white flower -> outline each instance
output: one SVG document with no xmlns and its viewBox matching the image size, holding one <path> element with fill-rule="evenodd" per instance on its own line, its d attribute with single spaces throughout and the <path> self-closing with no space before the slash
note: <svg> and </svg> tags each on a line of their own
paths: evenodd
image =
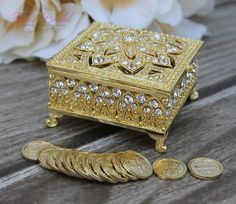
<svg viewBox="0 0 236 204">
<path fill-rule="evenodd" d="M 214 0 L 169 0 L 161 1 L 163 0 L 158 0 L 159 4 L 158 3 L 159 10 L 157 14 L 155 19 L 149 29 L 156 31 L 187 37 L 196 39 L 200 39 L 207 31 L 207 27 L 203 24 L 192 21 L 186 18 L 195 15 L 206 15 L 213 10 L 214 6 Z"/>
<path fill-rule="evenodd" d="M 49 58 L 61 49 L 75 37 L 82 30 L 88 27 L 89 23 L 88 15 L 87 15 L 79 4 L 71 3 L 70 2 L 61 4 L 59 0 L 36 0 L 32 1 L 16 0 L 9 0 L 5 1 L 0 1 L 0 63 L 8 63 L 18 58 L 24 58 L 39 57 L 45 59 Z"/>
<path fill-rule="evenodd" d="M 91 17 L 97 21 L 113 23 L 115 24 L 137 28 L 145 28 L 147 27 L 152 30 L 167 33 L 188 37 L 199 39 L 207 32 L 206 26 L 188 19 L 187 18 L 195 14 L 200 15 L 205 15 L 212 11 L 214 7 L 214 0 L 144 0 L 81 0 L 81 4 Z"/>
<path fill-rule="evenodd" d="M 81 4 L 91 17 L 96 20 L 102 22 L 107 22 L 115 24 L 120 25 L 137 28 L 144 28 L 151 24 L 151 23 L 155 17 L 157 11 L 158 5 L 158 1 L 156 0 L 100 0 L 81 0 Z"/>
</svg>

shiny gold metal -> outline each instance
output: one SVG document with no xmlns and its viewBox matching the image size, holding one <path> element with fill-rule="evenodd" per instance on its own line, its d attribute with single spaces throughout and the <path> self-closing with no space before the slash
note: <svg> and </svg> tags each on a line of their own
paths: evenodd
<svg viewBox="0 0 236 204">
<path fill-rule="evenodd" d="M 52 128 L 52 127 L 56 127 L 58 125 L 59 119 L 63 117 L 63 115 L 59 113 L 57 113 L 51 112 L 53 113 L 49 113 L 49 114 L 45 121 L 46 126 Z"/>
<path fill-rule="evenodd" d="M 166 158 L 164 159 L 158 160 L 154 162 L 153 166 L 153 170 L 158 177 L 165 180 L 177 180 L 182 178 L 186 175 L 187 169 L 186 165 L 182 162 L 171 158 Z"/>
<path fill-rule="evenodd" d="M 129 150 L 124 152 L 110 153 L 92 153 L 81 151 L 58 147 L 42 141 L 37 141 L 26 144 L 22 150 L 24 156 L 27 160 L 34 161 L 38 161 L 41 166 L 47 169 L 63 173 L 67 175 L 83 179 L 94 180 L 102 182 L 117 183 L 122 182 L 126 182 L 132 180 L 146 179 L 152 175 L 152 169 L 151 165 L 147 159 L 143 156 L 137 152 Z"/>
<path fill-rule="evenodd" d="M 193 101 L 198 99 L 199 98 L 199 94 L 197 90 L 194 88 L 191 92 L 189 97 L 191 101 L 192 100 Z"/>
<path fill-rule="evenodd" d="M 188 98 L 196 99 L 196 92 L 192 91 L 197 82 L 197 71 L 198 64 L 196 58 L 200 48 L 203 45 L 202 41 L 194 40 L 163 34 L 156 33 L 144 30 L 136 30 L 107 24 L 93 23 L 88 29 L 78 35 L 78 37 L 52 58 L 47 64 L 49 75 L 49 101 L 48 106 L 50 114 L 46 121 L 46 125 L 50 127 L 55 127 L 58 123 L 58 119 L 63 115 L 67 115 L 89 119 L 109 124 L 120 126 L 145 132 L 149 134 L 152 138 L 156 138 L 156 149 L 160 152 L 165 152 L 167 148 L 165 142 L 169 128 L 177 114 Z M 155 133 L 158 137 L 152 137 Z"/>
<path fill-rule="evenodd" d="M 51 144 L 45 141 L 32 141 L 34 142 L 30 142 L 24 145 L 22 149 L 22 154 L 23 158 L 27 159 L 28 160 L 33 162 L 37 162 L 38 160 L 38 153 L 42 150 L 50 146 L 52 146 Z"/>
</svg>

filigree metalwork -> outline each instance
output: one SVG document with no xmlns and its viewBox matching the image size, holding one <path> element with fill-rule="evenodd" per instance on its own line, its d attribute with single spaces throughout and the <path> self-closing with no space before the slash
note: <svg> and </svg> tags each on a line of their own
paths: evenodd
<svg viewBox="0 0 236 204">
<path fill-rule="evenodd" d="M 89 58 L 88 62 L 90 66 L 103 69 L 113 65 L 125 74 L 134 75 L 138 73 L 146 67 L 151 66 L 151 69 L 145 74 L 150 75 L 158 73 L 162 73 L 161 68 L 174 68 L 176 63 L 175 61 L 178 55 L 184 51 L 185 44 L 179 40 L 174 39 L 167 41 L 157 33 L 154 35 L 147 31 L 143 31 L 120 28 L 112 27 L 114 28 L 105 28 L 97 30 L 89 35 L 79 44 L 74 46 L 74 56 L 81 60 L 85 55 Z"/>
</svg>

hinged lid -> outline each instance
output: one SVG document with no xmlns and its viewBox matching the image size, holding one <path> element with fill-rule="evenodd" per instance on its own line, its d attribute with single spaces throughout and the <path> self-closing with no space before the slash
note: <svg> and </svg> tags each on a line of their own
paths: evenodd
<svg viewBox="0 0 236 204">
<path fill-rule="evenodd" d="M 93 23 L 90 27 L 83 32 L 79 34 L 77 38 L 70 43 L 47 63 L 49 69 L 59 70 L 70 73 L 79 74 L 80 77 L 84 77 L 94 79 L 98 81 L 106 81 L 112 83 L 121 84 L 133 87 L 144 89 L 155 92 L 165 92 L 170 93 L 186 68 L 198 52 L 202 45 L 202 41 L 183 38 L 142 30 L 138 30 L 121 27 L 113 25 L 97 23 Z"/>
</svg>

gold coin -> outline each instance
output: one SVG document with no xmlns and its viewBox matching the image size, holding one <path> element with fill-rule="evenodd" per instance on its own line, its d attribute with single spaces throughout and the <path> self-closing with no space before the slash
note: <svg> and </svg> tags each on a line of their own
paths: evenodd
<svg viewBox="0 0 236 204">
<path fill-rule="evenodd" d="M 104 154 L 104 155 L 101 162 L 101 167 L 104 172 L 110 177 L 114 180 L 118 181 L 119 182 L 127 182 L 128 180 L 128 178 L 124 177 L 116 171 L 113 165 L 112 160 L 112 159 L 114 155 L 113 153 L 107 153 L 109 154 Z"/>
<path fill-rule="evenodd" d="M 118 182 L 114 179 L 110 177 L 103 171 L 101 165 L 103 158 L 103 154 L 96 154 L 98 155 L 94 155 L 92 162 L 92 167 L 94 171 L 95 173 L 96 171 L 96 174 L 103 178 L 103 180 L 108 182 L 111 183 L 116 183 Z"/>
<path fill-rule="evenodd" d="M 121 157 L 125 154 L 122 152 L 118 152 L 120 153 L 116 153 L 112 159 L 112 162 L 116 171 L 124 177 L 129 179 L 130 180 L 136 180 L 139 179 L 135 176 L 126 171 L 126 170 L 123 166 L 121 162 Z"/>
<path fill-rule="evenodd" d="M 153 172 L 152 167 L 150 163 L 145 157 L 138 153 L 134 151 L 129 150 L 129 151 L 124 152 L 120 158 L 121 163 L 125 170 L 134 176 L 140 179 L 145 179 L 151 176 Z"/>
<path fill-rule="evenodd" d="M 24 145 L 22 149 L 22 154 L 23 158 L 27 159 L 28 160 L 33 162 L 37 162 L 38 160 L 38 153 L 45 148 L 49 146 L 53 146 L 53 145 L 45 141 L 32 141 L 34 142 L 30 142 Z"/>
<path fill-rule="evenodd" d="M 166 158 L 164 159 L 158 160 L 154 162 L 153 167 L 153 169 L 155 173 L 159 178 L 167 180 L 176 180 L 180 179 L 184 177 L 187 171 L 187 167 L 186 166 L 183 162 L 170 158 Z"/>
<path fill-rule="evenodd" d="M 91 154 L 87 154 L 83 156 L 83 158 L 82 167 L 87 174 L 88 174 L 95 180 L 103 182 L 105 180 L 100 176 L 98 175 L 100 174 L 95 173 L 97 172 L 93 170 L 92 166 L 92 162 L 94 155 L 95 154 L 89 153 Z"/>
<path fill-rule="evenodd" d="M 56 161 L 56 165 L 60 171 L 61 172 L 65 173 L 67 175 L 71 176 L 75 176 L 74 174 L 70 174 L 72 173 L 68 171 L 65 167 L 65 165 L 66 155 L 68 151 L 72 151 L 69 149 L 63 149 L 63 151 L 59 151 L 59 154 L 58 152 L 57 157 L 55 163 Z"/>
<path fill-rule="evenodd" d="M 74 152 L 78 153 L 77 152 L 76 150 L 68 149 L 65 151 L 64 151 L 61 153 L 62 155 L 60 159 L 61 166 L 60 164 L 58 165 L 62 168 L 61 169 L 65 174 L 79 178 L 83 178 L 75 169 L 75 167 L 72 162 L 72 158 L 75 158 L 72 156 L 76 153 Z"/>
<path fill-rule="evenodd" d="M 223 168 L 222 164 L 217 161 L 213 159 L 203 157 L 199 157 L 199 158 L 192 159 L 188 164 L 188 169 L 189 167 L 190 172 L 194 177 L 205 180 L 215 179 L 223 173 Z"/>
<path fill-rule="evenodd" d="M 38 153 L 38 160 L 40 165 L 45 168 L 51 170 L 53 170 L 52 166 L 49 165 L 47 159 L 48 161 L 48 157 L 55 148 L 56 147 L 50 146 L 48 147 L 47 147 L 42 150 Z"/>
</svg>

